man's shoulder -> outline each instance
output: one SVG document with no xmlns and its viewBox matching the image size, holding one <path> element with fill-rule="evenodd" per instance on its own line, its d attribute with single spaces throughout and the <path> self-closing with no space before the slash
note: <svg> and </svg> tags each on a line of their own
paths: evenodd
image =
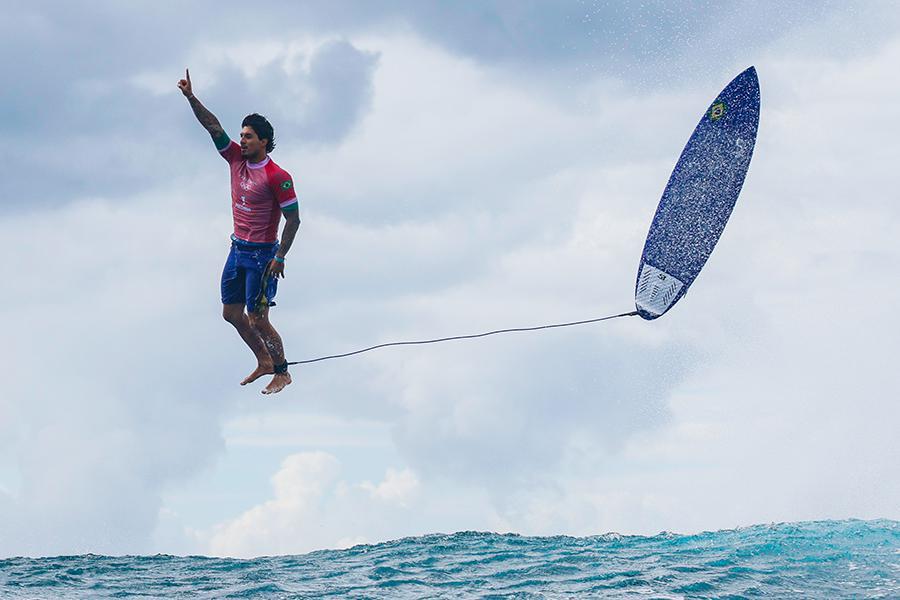
<svg viewBox="0 0 900 600">
<path fill-rule="evenodd" d="M 265 165 L 266 174 L 270 181 L 279 183 L 292 180 L 291 175 L 284 169 L 269 157 L 269 162 Z"/>
<path fill-rule="evenodd" d="M 232 140 L 228 140 L 228 144 L 221 148 L 216 147 L 220 155 L 232 164 L 239 163 L 243 161 L 239 144 Z"/>
<path fill-rule="evenodd" d="M 272 190 L 282 209 L 284 209 L 291 204 L 296 204 L 296 193 L 292 177 L 283 169 L 271 160 L 266 166 L 266 174 L 269 188 Z"/>
<path fill-rule="evenodd" d="M 288 174 L 288 172 L 274 161 L 271 157 L 267 157 L 269 158 L 268 162 L 265 167 L 268 172 L 273 174 L 277 173 L 281 173 Z"/>
</svg>

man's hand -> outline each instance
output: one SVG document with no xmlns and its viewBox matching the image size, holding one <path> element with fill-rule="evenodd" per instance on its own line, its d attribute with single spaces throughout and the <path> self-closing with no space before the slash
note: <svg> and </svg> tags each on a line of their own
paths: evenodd
<svg viewBox="0 0 900 600">
<path fill-rule="evenodd" d="M 285 277 L 284 273 L 285 263 L 278 261 L 273 258 L 270 262 L 268 270 L 270 276 L 277 278 L 279 277 L 283 278 Z"/>
<path fill-rule="evenodd" d="M 185 78 L 178 81 L 177 86 L 188 100 L 195 115 L 200 123 L 210 134 L 213 140 L 218 144 L 220 139 L 224 135 L 224 131 L 216 117 L 202 105 L 198 99 L 193 95 L 192 86 L 188 69 L 186 69 Z"/>
<path fill-rule="evenodd" d="M 193 95 L 190 77 L 188 68 L 186 71 L 185 79 L 178 80 L 177 87 L 181 90 L 185 97 L 190 97 Z"/>
</svg>

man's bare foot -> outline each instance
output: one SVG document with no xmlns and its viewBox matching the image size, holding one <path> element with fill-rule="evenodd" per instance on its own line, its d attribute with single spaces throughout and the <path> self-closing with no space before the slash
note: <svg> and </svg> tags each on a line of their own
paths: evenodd
<svg viewBox="0 0 900 600">
<path fill-rule="evenodd" d="M 267 386 L 263 389 L 261 393 L 266 394 L 273 394 L 279 392 L 293 381 L 287 372 L 283 373 L 275 374 L 273 378 Z"/>
<path fill-rule="evenodd" d="M 265 375 L 274 373 L 273 366 L 271 362 L 268 363 L 259 363 L 256 369 L 241 382 L 240 385 L 246 385 Z"/>
</svg>

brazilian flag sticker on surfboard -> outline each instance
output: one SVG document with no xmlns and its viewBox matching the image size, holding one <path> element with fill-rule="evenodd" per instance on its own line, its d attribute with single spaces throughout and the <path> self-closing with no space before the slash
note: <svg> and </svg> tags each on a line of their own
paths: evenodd
<svg viewBox="0 0 900 600">
<path fill-rule="evenodd" d="M 712 121 L 717 121 L 724 116 L 727 110 L 727 106 L 724 102 L 720 101 L 716 101 L 711 107 L 709 111 L 709 116 Z"/>
</svg>

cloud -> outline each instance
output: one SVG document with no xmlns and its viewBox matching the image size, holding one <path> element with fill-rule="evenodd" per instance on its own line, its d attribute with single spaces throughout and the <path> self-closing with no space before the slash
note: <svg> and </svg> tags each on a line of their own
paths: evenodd
<svg viewBox="0 0 900 600">
<path fill-rule="evenodd" d="M 819 24 L 826 23 L 839 54 L 889 38 L 897 15 L 890 3 L 854 3 L 810 2 L 794 5 L 770 3 L 762 8 L 735 1 L 683 3 L 656 1 L 635 4 L 581 0 L 548 3 L 538 0 L 489 0 L 470 5 L 449 5 L 411 0 L 376 2 L 341 0 L 328 3 L 305 3 L 282 8 L 278 16 L 272 15 L 276 31 L 280 29 L 277 19 L 292 18 L 292 27 L 319 35 L 336 34 L 351 37 L 373 35 L 390 38 L 400 32 L 410 32 L 440 47 L 444 52 L 496 68 L 500 77 L 512 76 L 569 90 L 598 76 L 614 76 L 646 89 L 709 77 L 711 64 L 729 65 L 742 62 L 770 44 L 785 38 L 801 36 L 808 42 L 821 42 Z M 859 30 L 866 28 L 866 41 L 860 41 Z"/>
<path fill-rule="evenodd" d="M 278 131 L 295 145 L 338 143 L 357 128 L 373 100 L 371 80 L 377 65 L 377 50 L 360 50 L 360 44 L 406 32 L 492 69 L 492 78 L 513 77 L 536 94 L 551 94 L 574 103 L 596 78 L 615 78 L 637 89 L 654 91 L 674 81 L 711 83 L 751 62 L 762 47 L 791 33 L 821 51 L 825 46 L 859 54 L 888 38 L 897 17 L 890 4 L 838 5 L 823 3 L 761 11 L 732 1 L 673 7 L 668 3 L 644 3 L 639 7 L 591 2 L 548 3 L 497 0 L 472 7 L 445 7 L 432 3 L 306 3 L 255 16 L 255 29 L 267 32 L 261 40 L 249 34 L 239 3 L 216 3 L 214 26 L 198 31 L 194 23 L 209 22 L 211 5 L 202 3 L 177 8 L 142 2 L 122 6 L 106 0 L 74 9 L 43 3 L 14 6 L 0 43 L 6 61 L 5 72 L 16 84 L 4 98 L 2 132 L 28 141 L 9 157 L 12 175 L 6 184 L 19 201 L 2 203 L 5 212 L 47 207 L 110 189 L 147 189 L 163 174 L 189 176 L 193 163 L 170 161 L 175 146 L 187 145 L 197 151 L 207 142 L 177 98 L 173 83 L 186 65 L 195 67 L 194 74 L 208 104 L 230 128 L 252 110 L 272 115 Z M 805 46 L 796 44 L 784 50 L 803 56 Z M 423 86 L 421 79 L 406 77 L 404 85 Z M 470 98 L 456 103 L 463 110 Z"/>
<path fill-rule="evenodd" d="M 334 455 L 320 451 L 293 453 L 286 457 L 272 479 L 272 498 L 247 510 L 234 519 L 216 526 L 209 536 L 207 551 L 215 555 L 252 556 L 263 554 L 295 554 L 319 548 L 335 548 L 368 541 L 366 534 L 379 530 L 365 523 L 393 518 L 396 511 L 406 511 L 419 486 L 417 478 L 411 470 L 389 468 L 383 482 L 376 484 L 365 482 L 352 487 L 340 478 L 341 464 Z"/>
<path fill-rule="evenodd" d="M 245 114 L 256 112 L 266 115 L 276 127 L 276 139 L 287 139 L 294 149 L 309 144 L 337 144 L 357 126 L 369 108 L 372 97 L 372 78 L 377 66 L 378 54 L 358 49 L 346 40 L 327 40 L 309 49 L 307 53 L 293 49 L 288 43 L 274 49 L 274 56 L 248 70 L 231 61 L 204 76 L 213 78 L 214 84 L 206 88 L 195 83 L 195 91 L 210 109 L 228 117 L 219 119 L 234 138 L 238 135 L 236 128 Z M 193 70 L 194 79 L 199 71 Z"/>
<path fill-rule="evenodd" d="M 341 140 L 359 123 L 366 110 L 370 108 L 373 93 L 372 76 L 377 63 L 377 55 L 359 50 L 349 43 L 343 40 L 327 42 L 321 46 L 310 59 L 308 78 L 311 96 L 308 107 L 304 112 L 299 131 L 300 139 L 324 142 Z"/>
<path fill-rule="evenodd" d="M 219 380 L 215 346 L 202 341 L 219 329 L 215 271 L 220 263 L 222 251 L 195 234 L 208 228 L 207 216 L 184 198 L 149 193 L 145 196 L 80 202 L 60 211 L 25 214 L 3 220 L 0 230 L 24 254 L 10 264 L 10 274 L 17 282 L 17 302 L 5 304 L 0 313 L 14 345 L 4 346 L 2 360 L 17 376 L 5 382 L 0 408 L 9 437 L 4 436 L 4 467 L 15 468 L 19 482 L 12 491 L 11 508 L 0 517 L 14 533 L 0 541 L 0 552 L 58 553 L 96 551 L 115 553 L 146 550 L 165 487 L 196 474 L 223 448 L 217 418 L 227 404 L 227 388 Z M 53 230 L 53 244 L 34 234 Z M 180 214 L 180 224 L 171 224 L 172 210 Z"/>
<path fill-rule="evenodd" d="M 238 554 L 282 553 L 291 551 L 284 548 L 314 547 L 305 537 L 304 527 L 314 528 L 318 520 L 325 494 L 330 491 L 338 471 L 338 462 L 333 456 L 320 452 L 298 454 L 286 457 L 281 468 L 273 477 L 274 499 L 249 510 L 232 522 L 218 529 L 211 542 L 211 548 L 215 554 L 234 554 L 236 548 Z"/>
<path fill-rule="evenodd" d="M 818 18 L 828 10 L 821 4 L 802 8 L 778 6 L 776 19 L 769 11 L 750 10 L 736 2 L 705 2 L 675 5 L 665 2 L 648 2 L 638 5 L 602 2 L 573 2 L 551 3 L 537 1 L 515 2 L 500 0 L 463 7 L 441 5 L 436 3 L 420 4 L 411 10 L 411 22 L 430 39 L 436 40 L 450 50 L 479 60 L 524 68 L 568 66 L 576 75 L 587 76 L 602 72 L 640 78 L 669 79 L 671 69 L 694 71 L 689 65 L 714 51 L 717 60 L 726 62 L 741 54 L 746 46 L 762 45 L 810 18 Z M 635 62 L 640 62 L 644 74 L 628 73 Z"/>
<path fill-rule="evenodd" d="M 419 353 L 389 365 L 386 358 L 381 366 L 390 374 L 383 384 L 396 390 L 391 394 L 407 411 L 395 434 L 398 447 L 417 470 L 429 476 L 475 481 L 502 496 L 545 480 L 562 459 L 569 439 L 586 435 L 613 452 L 638 431 L 659 426 L 666 418 L 666 392 L 682 375 L 687 357 L 671 359 L 673 347 L 652 350 L 629 346 L 621 332 L 628 329 L 607 327 L 592 333 L 548 333 L 532 338 L 485 341 L 478 345 Z M 656 365 L 651 376 L 646 365 Z"/>
<path fill-rule="evenodd" d="M 376 485 L 369 482 L 363 482 L 360 487 L 370 493 L 373 498 L 386 502 L 392 502 L 404 507 L 408 505 L 412 496 L 414 496 L 420 486 L 419 481 L 414 472 L 409 469 L 398 470 L 389 468 L 383 481 Z"/>
<path fill-rule="evenodd" d="M 180 145 L 198 152 L 209 145 L 178 97 L 173 82 L 191 64 L 203 99 L 232 132 L 245 114 L 255 111 L 271 115 L 279 134 L 293 145 L 339 143 L 358 128 L 373 101 L 372 78 L 378 63 L 377 49 L 361 50 L 367 42 L 409 33 L 487 68 L 497 80 L 513 77 L 533 94 L 552 95 L 572 103 L 584 102 L 582 91 L 598 78 L 612 78 L 650 94 L 675 81 L 682 87 L 698 80 L 710 85 L 731 71 L 748 66 L 767 44 L 799 39 L 783 51 L 806 57 L 808 48 L 856 56 L 887 40 L 898 17 L 889 4 L 841 5 L 822 3 L 762 11 L 727 1 L 671 8 L 669 3 L 645 3 L 639 7 L 584 2 L 555 4 L 497 1 L 473 7 L 443 7 L 432 2 L 304 4 L 256 16 L 255 27 L 268 33 L 262 41 L 248 35 L 238 3 L 217 3 L 215 26 L 198 32 L 195 23 L 209 21 L 210 4 L 173 8 L 150 3 L 132 3 L 126 8 L 110 1 L 72 9 L 38 3 L 14 7 L 0 44 L 6 60 L 6 75 L 17 84 L 2 100 L 4 135 L 28 140 L 9 156 L 11 174 L 6 185 L 17 201 L 0 204 L 4 212 L 40 209 L 114 189 L 147 189 L 162 175 L 189 176 L 195 169 L 190 161 L 170 161 Z M 403 85 L 424 86 L 421 77 L 405 77 Z M 471 99 L 454 100 L 464 116 Z M 429 157 L 426 149 L 423 160 L 406 166 L 418 171 Z M 430 145 L 429 136 L 422 135 L 411 143 Z M 404 209 L 414 206 L 407 197 L 402 199 Z M 147 37 L 134 43 L 136 31 Z M 407 194 L 422 193 L 413 186 Z"/>
</svg>

